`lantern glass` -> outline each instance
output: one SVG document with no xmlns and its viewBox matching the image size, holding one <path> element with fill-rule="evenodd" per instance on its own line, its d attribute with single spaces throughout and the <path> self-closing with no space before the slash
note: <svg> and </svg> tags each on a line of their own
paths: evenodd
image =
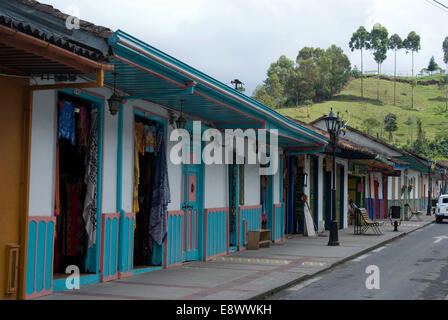
<svg viewBox="0 0 448 320">
<path fill-rule="evenodd" d="M 109 109 L 110 113 L 113 115 L 117 114 L 119 109 L 119 106 L 121 102 L 121 98 L 117 95 L 115 93 L 108 99 Z"/>
<path fill-rule="evenodd" d="M 176 121 L 176 127 L 179 129 L 184 129 L 186 124 L 186 119 L 184 117 L 180 116 Z"/>
<path fill-rule="evenodd" d="M 325 117 L 325 121 L 327 130 L 329 133 L 333 133 L 337 132 L 338 127 L 340 122 L 340 118 L 335 116 L 332 110 L 331 110 L 328 116 Z"/>
</svg>

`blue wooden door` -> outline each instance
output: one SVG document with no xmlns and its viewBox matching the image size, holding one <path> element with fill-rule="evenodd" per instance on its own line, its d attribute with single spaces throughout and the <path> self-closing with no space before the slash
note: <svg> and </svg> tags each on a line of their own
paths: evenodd
<svg viewBox="0 0 448 320">
<path fill-rule="evenodd" d="M 187 164 L 183 166 L 183 172 L 182 183 L 183 187 L 182 204 L 182 209 L 185 213 L 184 224 L 185 235 L 183 253 L 183 261 L 199 260 L 199 237 L 201 233 L 199 232 L 199 223 L 202 211 L 201 205 L 202 201 L 202 187 L 201 183 L 202 175 L 202 164 Z M 191 151 L 190 155 L 190 159 L 200 156 L 200 152 Z"/>
</svg>

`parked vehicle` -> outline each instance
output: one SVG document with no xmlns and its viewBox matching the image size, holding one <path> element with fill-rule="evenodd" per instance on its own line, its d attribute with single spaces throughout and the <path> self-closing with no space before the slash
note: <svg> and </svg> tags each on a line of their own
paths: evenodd
<svg viewBox="0 0 448 320">
<path fill-rule="evenodd" d="M 441 195 L 438 200 L 436 207 L 435 215 L 436 217 L 436 223 L 442 222 L 443 219 L 448 219 L 448 194 L 444 195 Z"/>
</svg>

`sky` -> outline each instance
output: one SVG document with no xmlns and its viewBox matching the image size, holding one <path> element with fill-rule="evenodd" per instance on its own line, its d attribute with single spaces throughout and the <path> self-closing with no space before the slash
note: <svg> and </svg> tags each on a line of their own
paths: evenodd
<svg viewBox="0 0 448 320">
<path fill-rule="evenodd" d="M 421 36 L 421 49 L 415 56 L 415 74 L 427 66 L 432 55 L 440 66 L 445 67 L 443 60 L 442 42 L 448 34 L 448 9 L 442 9 L 432 0 L 189 0 L 40 0 L 40 2 L 52 5 L 63 12 L 76 15 L 81 19 L 116 30 L 120 29 L 228 85 L 230 81 L 237 78 L 243 82 L 247 95 L 252 95 L 255 88 L 265 80 L 266 72 L 270 65 L 283 54 L 294 61 L 299 50 L 305 46 L 327 48 L 333 44 L 341 47 L 350 60 L 352 65 L 360 68 L 360 51 L 352 52 L 348 46 L 351 36 L 362 24 L 369 32 L 375 23 L 380 23 L 388 29 L 389 36 L 397 32 L 404 39 L 410 31 L 414 31 Z M 402 50 L 397 53 L 397 71 L 399 75 L 411 75 L 411 55 Z M 377 67 L 371 52 L 364 52 L 364 71 L 375 71 Z M 381 69 L 383 73 L 393 74 L 394 66 L 393 52 L 389 51 L 388 56 Z M 448 0 L 436 0 L 444 4 L 448 7 Z"/>
</svg>

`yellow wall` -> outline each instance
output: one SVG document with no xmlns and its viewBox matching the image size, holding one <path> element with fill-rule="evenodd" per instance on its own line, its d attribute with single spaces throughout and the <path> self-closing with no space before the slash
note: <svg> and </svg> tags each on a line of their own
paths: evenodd
<svg viewBox="0 0 448 320">
<path fill-rule="evenodd" d="M 0 299 L 17 299 L 17 294 L 6 295 L 7 276 L 6 245 L 9 243 L 20 244 L 21 229 L 25 223 L 23 220 L 26 201 L 24 197 L 24 192 L 26 188 L 27 180 L 21 186 L 21 180 L 25 178 L 25 162 L 27 150 L 25 123 L 25 111 L 26 107 L 29 103 L 28 92 L 28 79 L 17 78 L 0 76 L 0 194 Z M 23 264 L 23 259 L 21 259 L 20 264 Z"/>
</svg>

